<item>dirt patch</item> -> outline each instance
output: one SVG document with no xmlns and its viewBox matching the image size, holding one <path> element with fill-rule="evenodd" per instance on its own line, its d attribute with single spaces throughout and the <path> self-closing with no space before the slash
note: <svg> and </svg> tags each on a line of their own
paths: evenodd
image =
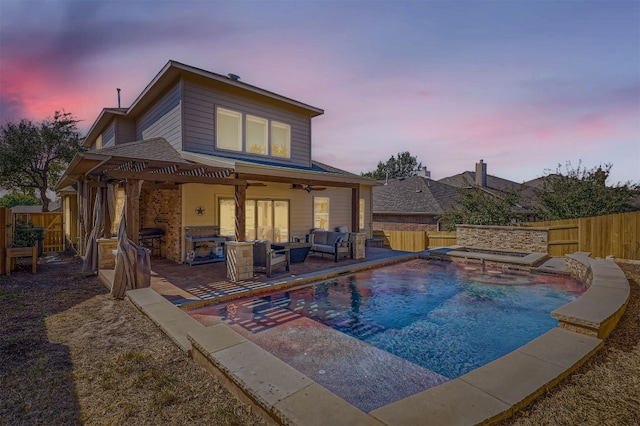
<svg viewBox="0 0 640 426">
<path fill-rule="evenodd" d="M 0 390 L 0 424 L 35 424 L 238 425 L 264 425 L 264 421 L 239 401 L 181 351 L 150 321 L 128 302 L 113 300 L 96 277 L 81 273 L 80 259 L 68 254 L 44 258 L 35 275 L 30 273 L 30 264 L 21 265 L 10 277 L 0 276 Z M 640 288 L 632 281 L 630 302 L 620 323 L 608 339 L 605 347 L 568 379 L 503 425 L 640 425 Z"/>
<path fill-rule="evenodd" d="M 640 425 L 640 288 L 635 282 L 630 281 L 631 295 L 625 314 L 612 334 L 606 339 L 604 347 L 593 357 L 567 379 L 502 425 L 571 425 Z"/>
<path fill-rule="evenodd" d="M 46 263 L 39 264 L 37 274 L 31 274 L 29 265 L 21 265 L 8 277 L 0 277 L 0 364 L 0 424 L 53 424 L 220 425 L 264 425 L 264 421 L 234 397 L 216 380 L 205 372 L 172 343 L 158 328 L 128 302 L 113 299 L 95 276 L 82 274 L 80 259 L 69 254 L 43 258 Z"/>
</svg>

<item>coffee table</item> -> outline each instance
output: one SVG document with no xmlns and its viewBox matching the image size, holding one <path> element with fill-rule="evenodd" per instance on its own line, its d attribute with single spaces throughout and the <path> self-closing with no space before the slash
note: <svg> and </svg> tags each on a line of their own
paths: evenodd
<svg viewBox="0 0 640 426">
<path fill-rule="evenodd" d="M 310 251 L 312 244 L 303 242 L 292 242 L 286 243 L 275 243 L 271 244 L 271 248 L 275 250 L 284 249 L 289 249 L 290 255 L 290 263 L 303 263 L 306 259 Z"/>
</svg>

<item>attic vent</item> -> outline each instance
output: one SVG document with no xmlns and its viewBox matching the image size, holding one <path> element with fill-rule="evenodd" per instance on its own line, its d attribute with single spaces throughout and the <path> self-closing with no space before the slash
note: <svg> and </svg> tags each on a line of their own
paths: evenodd
<svg viewBox="0 0 640 426">
<path fill-rule="evenodd" d="M 228 74 L 228 78 L 234 81 L 238 81 L 240 78 L 240 76 L 230 73 Z"/>
</svg>

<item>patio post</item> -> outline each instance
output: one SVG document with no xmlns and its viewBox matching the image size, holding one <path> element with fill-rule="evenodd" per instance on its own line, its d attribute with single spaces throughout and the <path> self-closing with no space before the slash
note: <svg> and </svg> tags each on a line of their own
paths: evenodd
<svg viewBox="0 0 640 426">
<path fill-rule="evenodd" d="M 359 209 L 360 201 L 359 203 L 360 195 L 360 188 L 358 184 L 352 188 L 352 222 L 351 226 L 352 232 L 359 232 L 359 219 L 360 207 Z"/>
<path fill-rule="evenodd" d="M 126 228 L 127 238 L 137 245 L 139 244 L 139 228 L 140 224 L 139 215 L 139 199 L 142 180 L 136 179 L 126 179 L 125 187 L 126 197 Z"/>
<path fill-rule="evenodd" d="M 246 183 L 241 185 L 235 185 L 235 209 L 236 213 L 235 218 L 235 233 L 236 241 L 241 242 L 246 240 L 246 224 L 245 211 L 246 189 Z"/>
<path fill-rule="evenodd" d="M 111 238 L 111 232 L 112 220 L 108 204 L 108 192 L 109 192 L 107 188 L 105 188 L 102 193 L 102 206 L 104 214 L 104 221 L 103 238 Z"/>
</svg>

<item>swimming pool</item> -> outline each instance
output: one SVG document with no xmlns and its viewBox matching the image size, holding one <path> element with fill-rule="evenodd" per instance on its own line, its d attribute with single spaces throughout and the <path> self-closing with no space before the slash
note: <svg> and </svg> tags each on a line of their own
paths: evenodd
<svg viewBox="0 0 640 426">
<path fill-rule="evenodd" d="M 569 277 L 526 273 L 499 268 L 484 268 L 480 265 L 459 265 L 448 262 L 432 262 L 420 259 L 340 277 L 297 289 L 279 291 L 265 296 L 248 298 L 188 312 L 204 324 L 219 317 L 246 337 L 364 411 L 368 411 L 459 376 L 510 352 L 554 327 L 557 322 L 549 316 L 550 311 L 578 297 L 585 289 L 581 283 Z"/>
</svg>

